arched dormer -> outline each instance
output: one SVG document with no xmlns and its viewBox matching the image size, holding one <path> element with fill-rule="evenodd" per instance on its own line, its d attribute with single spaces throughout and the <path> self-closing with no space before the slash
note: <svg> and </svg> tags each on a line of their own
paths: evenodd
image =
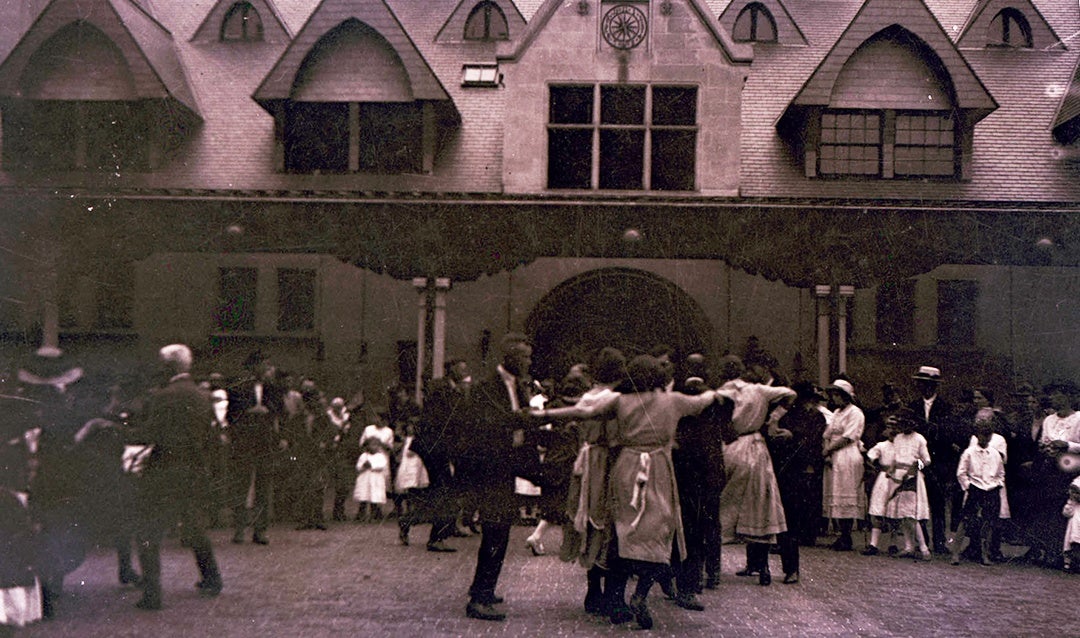
<svg viewBox="0 0 1080 638">
<path fill-rule="evenodd" d="M 752 2 L 744 7 L 736 19 L 732 31 L 732 38 L 737 42 L 777 42 L 777 31 L 776 22 L 769 10 L 761 2 Z"/>
<path fill-rule="evenodd" d="M 868 0 L 777 121 L 776 129 L 802 159 L 805 177 L 962 180 L 970 177 L 975 123 L 997 108 L 997 104 L 921 0 Z M 894 21 L 899 10 L 908 13 L 902 25 Z"/>
<path fill-rule="evenodd" d="M 501 8 L 496 3 L 489 0 L 483 0 L 472 9 L 465 23 L 463 39 L 474 41 L 486 41 L 505 40 L 509 39 L 509 29 L 507 19 Z"/>
<path fill-rule="evenodd" d="M 1007 7 L 998 12 L 990 22 L 987 35 L 987 46 L 994 47 L 1033 48 L 1033 40 L 1031 27 L 1028 21 L 1020 11 L 1012 7 Z"/>
<path fill-rule="evenodd" d="M 419 173 L 432 171 L 438 140 L 445 139 L 444 130 L 457 125 L 458 117 L 452 103 L 438 85 L 431 85 L 432 75 L 413 49 L 401 50 L 382 32 L 356 18 L 350 18 L 326 30 L 304 50 L 287 51 L 254 97 L 278 119 L 283 171 L 301 173 L 362 173 L 385 174 Z M 291 78 L 287 87 L 270 81 Z"/>
<path fill-rule="evenodd" d="M 222 20 L 219 39 L 224 42 L 234 41 L 245 42 L 261 42 L 264 38 L 264 31 L 262 18 L 254 6 L 249 2 L 235 2 L 228 10 Z"/>
</svg>

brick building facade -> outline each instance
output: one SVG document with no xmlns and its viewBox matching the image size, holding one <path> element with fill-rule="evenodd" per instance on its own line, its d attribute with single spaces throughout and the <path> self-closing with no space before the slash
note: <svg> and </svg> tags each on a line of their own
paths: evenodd
<svg viewBox="0 0 1080 638">
<path fill-rule="evenodd" d="M 684 351 L 742 352 L 753 336 L 790 376 L 822 380 L 844 369 L 868 390 L 920 363 L 937 364 L 957 384 L 986 383 L 1005 391 L 1020 380 L 1079 375 L 1077 320 L 1080 84 L 1077 74 L 1080 7 L 1064 0 L 650 0 L 646 1 L 414 0 L 21 0 L 16 15 L 0 27 L 0 263 L 0 324 L 5 352 L 21 354 L 43 339 L 104 368 L 130 368 L 163 342 L 180 339 L 195 345 L 206 368 L 231 372 L 252 348 L 269 352 L 287 368 L 313 373 L 336 394 L 406 381 L 434 372 L 446 357 L 463 357 L 482 368 L 502 332 L 524 329 L 537 341 L 538 374 L 552 375 L 606 342 L 640 351 L 662 341 Z"/>
</svg>

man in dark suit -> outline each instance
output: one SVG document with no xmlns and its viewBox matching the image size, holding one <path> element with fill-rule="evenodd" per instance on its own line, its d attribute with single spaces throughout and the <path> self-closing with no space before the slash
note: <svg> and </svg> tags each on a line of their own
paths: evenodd
<svg viewBox="0 0 1080 638">
<path fill-rule="evenodd" d="M 254 501 L 250 523 L 253 528 L 252 542 L 266 546 L 268 541 L 265 533 L 269 524 L 269 507 L 273 476 L 273 464 L 282 446 L 277 432 L 278 422 L 284 411 L 284 389 L 276 380 L 276 369 L 257 351 L 250 355 L 245 363 L 250 369 L 251 375 L 228 388 L 228 414 L 230 449 L 230 479 L 232 483 L 232 497 L 234 524 L 233 543 L 243 543 L 245 530 L 249 523 L 246 501 L 249 490 L 254 488 Z"/>
<path fill-rule="evenodd" d="M 514 489 L 515 475 L 529 450 L 535 454 L 535 445 L 526 446 L 526 430 L 530 423 L 527 413 L 531 396 L 528 372 L 531 362 L 532 349 L 524 335 L 512 333 L 505 336 L 502 343 L 503 359 L 495 374 L 472 387 L 467 418 L 464 424 L 457 467 L 463 488 L 476 492 L 480 506 L 482 533 L 474 578 L 469 590 L 470 600 L 465 611 L 468 617 L 496 621 L 505 619 L 505 614 L 493 606 L 501 601 L 495 592 L 508 544 L 511 527 L 517 512 Z"/>
<path fill-rule="evenodd" d="M 430 486 L 422 496 L 423 504 L 421 508 L 432 524 L 427 544 L 428 551 L 439 552 L 453 552 L 457 550 L 444 542 L 454 534 L 456 521 L 453 475 L 451 469 L 460 435 L 460 425 L 465 409 L 468 385 L 470 381 L 467 362 L 460 360 L 452 360 L 446 363 L 446 376 L 433 380 L 429 385 L 422 409 L 420 421 L 412 448 L 421 457 L 429 475 Z M 411 517 L 403 517 L 399 522 L 402 542 L 407 543 L 409 526 L 413 522 Z"/>
<path fill-rule="evenodd" d="M 937 395 L 941 379 L 940 368 L 923 366 L 912 376 L 919 396 L 908 404 L 916 419 L 916 430 L 926 438 L 931 462 L 925 477 L 932 529 L 932 541 L 935 554 L 948 554 L 946 531 L 946 510 L 949 499 L 958 493 L 956 473 L 960 455 L 967 442 L 956 429 L 952 416 L 952 405 Z M 959 506 L 953 505 L 953 516 L 959 516 Z"/>
<path fill-rule="evenodd" d="M 208 394 L 198 387 L 190 375 L 192 352 L 186 345 L 172 344 L 159 350 L 159 361 L 168 380 L 164 386 L 152 392 L 145 404 L 140 422 L 141 438 L 152 446 L 138 489 L 140 497 L 140 522 L 137 536 L 140 562 L 143 572 L 143 596 L 136 607 L 152 611 L 161 608 L 160 544 L 165 532 L 180 523 L 185 544 L 193 550 L 201 579 L 196 585 L 203 596 L 214 597 L 222 590 L 222 578 L 215 559 L 211 543 L 203 528 L 204 500 L 208 495 L 206 453 L 212 443 L 212 430 L 207 426 L 213 415 Z"/>
</svg>

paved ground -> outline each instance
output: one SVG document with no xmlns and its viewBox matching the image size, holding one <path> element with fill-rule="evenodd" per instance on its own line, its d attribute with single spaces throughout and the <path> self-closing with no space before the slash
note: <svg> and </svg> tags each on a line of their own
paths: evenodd
<svg viewBox="0 0 1080 638">
<path fill-rule="evenodd" d="M 479 537 L 452 539 L 459 553 L 439 554 L 425 551 L 426 527 L 414 528 L 412 546 L 399 546 L 395 524 L 337 523 L 328 531 L 297 531 L 283 524 L 271 528 L 269 546 L 230 544 L 228 531 L 212 532 L 225 579 L 225 590 L 217 600 L 200 599 L 192 586 L 197 576 L 191 553 L 171 542 L 164 552 L 165 610 L 145 613 L 132 607 L 141 592 L 117 585 L 113 554 L 97 551 L 70 577 L 56 619 L 33 626 L 18 634 L 30 638 L 120 636 L 309 637 L 353 635 L 388 636 L 616 636 L 635 631 L 633 622 L 617 627 L 582 613 L 583 571 L 552 556 L 533 557 L 523 545 L 529 528 L 515 527 L 499 590 L 510 618 L 500 623 L 466 619 L 463 613 Z M 743 564 L 742 546 L 726 546 L 721 588 L 704 594 L 705 612 L 685 611 L 664 600 L 657 587 L 650 599 L 656 624 L 651 636 L 1035 636 L 1077 634 L 1073 611 L 1080 594 L 1080 577 L 1017 563 L 985 567 L 973 564 L 953 566 L 941 558 L 928 563 L 831 551 L 823 547 L 803 548 L 802 583 L 761 588 L 756 580 L 733 575 Z M 560 532 L 553 529 L 545 545 L 555 551 Z M 778 557 L 773 556 L 773 573 L 779 573 Z M 1019 554 L 1022 548 L 1006 547 L 1011 555 Z"/>
</svg>

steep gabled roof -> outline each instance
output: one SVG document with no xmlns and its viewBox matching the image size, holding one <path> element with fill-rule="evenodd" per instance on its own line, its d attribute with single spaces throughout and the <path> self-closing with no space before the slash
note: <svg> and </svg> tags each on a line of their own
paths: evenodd
<svg viewBox="0 0 1080 638">
<path fill-rule="evenodd" d="M 263 41 L 272 43 L 289 41 L 292 35 L 273 1 L 274 0 L 247 0 L 258 13 L 263 25 Z M 220 30 L 229 10 L 236 4 L 238 0 L 218 0 L 190 40 L 194 42 L 217 42 L 220 38 Z"/>
<path fill-rule="evenodd" d="M 472 10 L 481 0 L 461 0 L 447 19 L 440 28 L 436 38 L 436 42 L 457 42 L 463 40 L 464 26 Z M 510 40 L 514 40 L 525 28 L 526 20 L 515 3 L 510 0 L 491 0 L 502 10 L 507 20 Z"/>
<path fill-rule="evenodd" d="M 750 63 L 753 59 L 753 47 L 748 44 L 734 42 L 726 31 L 720 27 L 712 11 L 703 0 L 686 0 L 687 5 L 706 28 L 710 31 L 728 60 L 734 63 Z M 538 35 L 545 29 L 553 14 L 565 4 L 565 0 L 546 0 L 530 19 L 526 31 L 517 41 L 505 47 L 500 47 L 499 58 L 518 59 Z M 592 7 L 593 12 L 600 9 Z"/>
<path fill-rule="evenodd" d="M 858 48 L 872 36 L 885 29 L 897 25 L 924 42 L 940 59 L 954 86 L 957 107 L 986 114 L 997 108 L 997 104 L 922 0 L 867 0 L 832 48 L 791 102 L 791 106 L 828 106 L 834 85 L 845 63 Z M 902 5 L 902 12 L 897 6 Z"/>
<path fill-rule="evenodd" d="M 764 6 L 772 16 L 776 24 L 777 38 L 777 43 L 784 45 L 807 45 L 807 40 L 799 27 L 794 21 L 782 0 L 737 0 L 730 3 L 719 16 L 719 21 L 728 34 L 732 33 L 736 20 L 744 8 L 750 4 L 756 2 Z"/>
<path fill-rule="evenodd" d="M 65 27 L 80 22 L 93 26 L 113 42 L 127 64 L 137 98 L 172 98 L 197 115 L 199 111 L 171 33 L 142 7 L 129 0 L 93 0 L 89 3 L 72 0 L 53 0 L 40 14 L 0 66 L 0 96 L 21 97 L 21 83 L 33 57 L 50 38 Z"/>
<path fill-rule="evenodd" d="M 383 0 L 324 0 L 316 8 L 300 31 L 264 79 L 252 97 L 262 104 L 289 98 L 297 75 L 307 56 L 322 38 L 347 20 L 354 19 L 373 29 L 386 39 L 401 60 L 408 75 L 414 98 L 420 100 L 450 100 L 449 95 L 394 13 Z"/>
<path fill-rule="evenodd" d="M 998 13 L 1007 8 L 1018 10 L 1026 19 L 1030 28 L 1033 48 L 1043 50 L 1059 47 L 1065 48 L 1059 37 L 1035 5 L 1029 0 L 981 0 L 974 9 L 957 41 L 958 48 L 982 48 L 988 45 L 987 36 L 992 21 Z"/>
</svg>

